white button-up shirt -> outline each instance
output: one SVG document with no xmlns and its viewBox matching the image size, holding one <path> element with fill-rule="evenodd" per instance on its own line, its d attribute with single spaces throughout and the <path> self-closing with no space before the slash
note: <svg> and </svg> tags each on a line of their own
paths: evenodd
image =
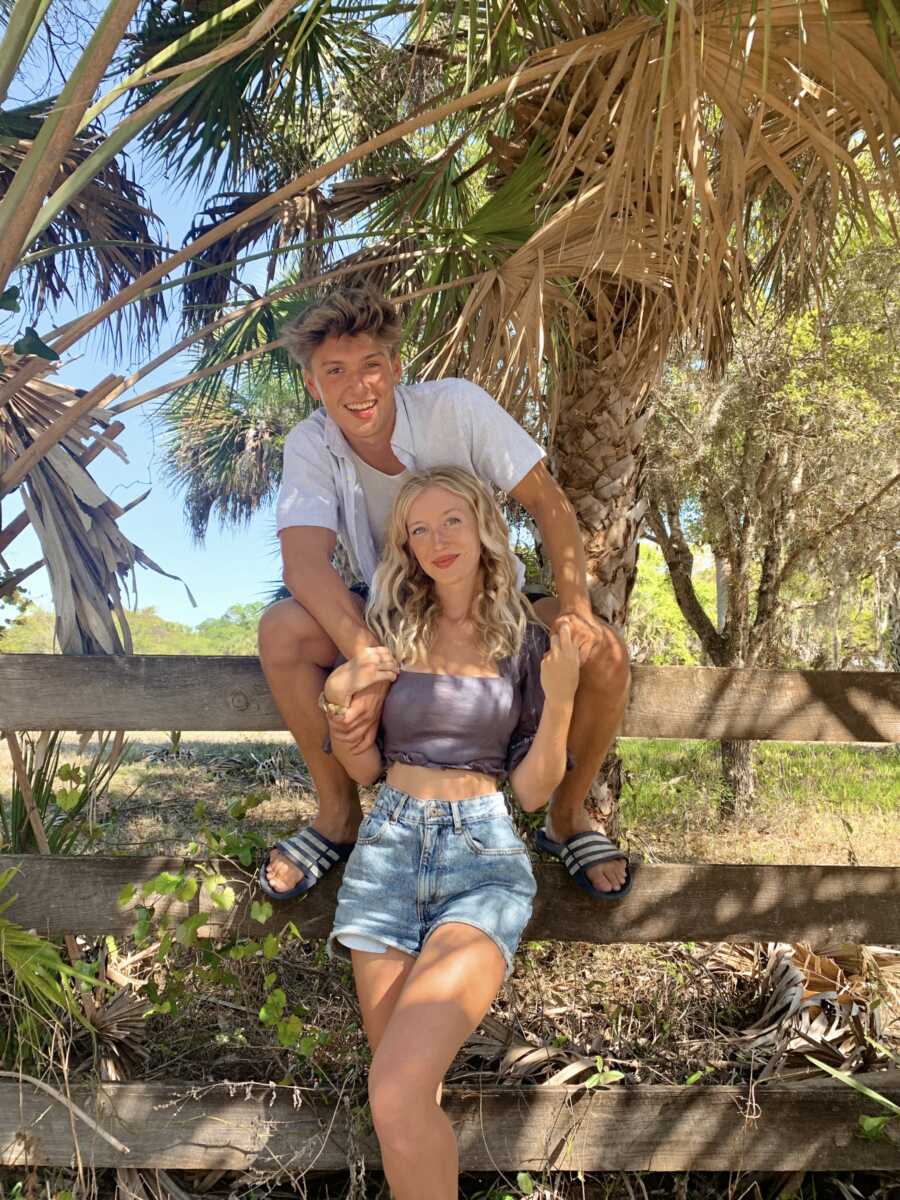
<svg viewBox="0 0 900 1200">
<path fill-rule="evenodd" d="M 399 384 L 395 387 L 396 419 L 390 445 L 397 459 L 410 471 L 450 465 L 464 468 L 508 494 L 544 456 L 542 448 L 481 387 L 460 378 L 407 385 Z M 276 508 L 277 531 L 292 526 L 315 526 L 333 530 L 340 538 L 360 579 L 370 585 L 379 561 L 370 525 L 364 494 L 349 444 L 323 407 L 318 409 L 292 429 L 285 440 L 283 477 Z M 525 575 L 520 563 L 520 586 Z"/>
</svg>

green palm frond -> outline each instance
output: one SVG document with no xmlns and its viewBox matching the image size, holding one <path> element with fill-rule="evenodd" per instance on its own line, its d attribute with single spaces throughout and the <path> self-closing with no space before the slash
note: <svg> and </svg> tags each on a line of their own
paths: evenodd
<svg viewBox="0 0 900 1200">
<path fill-rule="evenodd" d="M 15 899 L 13 895 L 0 901 L 0 1008 L 8 1006 L 10 1019 L 0 1023 L 0 1061 L 16 1068 L 44 1057 L 53 1035 L 53 1029 L 63 1021 L 84 1022 L 77 996 L 77 986 L 95 988 L 97 980 L 85 971 L 67 964 L 56 947 L 32 931 L 26 930 L 2 915 Z M 16 868 L 0 872 L 0 895 L 14 883 Z"/>
<path fill-rule="evenodd" d="M 313 0 L 296 8 L 265 38 L 236 59 L 211 72 L 174 102 L 144 133 L 144 146 L 165 164 L 167 172 L 208 185 L 215 177 L 226 187 L 240 187 L 267 169 L 271 126 L 288 113 L 312 128 L 329 101 L 329 77 L 351 71 L 370 40 L 350 14 L 332 16 L 330 0 Z M 123 68 L 132 72 L 160 50 L 196 27 L 209 14 L 158 0 L 150 0 Z M 263 7 L 262 3 L 249 6 L 185 50 L 181 62 L 198 56 L 249 25 Z M 134 107 L 147 100 L 161 85 L 152 83 L 135 90 Z"/>
<path fill-rule="evenodd" d="M 249 380 L 249 394 L 220 388 L 201 412 L 187 410 L 183 405 L 170 406 L 166 412 L 167 428 L 164 465 L 166 477 L 176 490 L 183 493 L 186 519 L 194 539 L 202 543 L 213 515 L 223 525 L 239 526 L 247 523 L 258 510 L 273 500 L 280 484 L 283 440 L 287 432 L 307 411 L 303 400 L 289 386 L 259 375 Z"/>
</svg>

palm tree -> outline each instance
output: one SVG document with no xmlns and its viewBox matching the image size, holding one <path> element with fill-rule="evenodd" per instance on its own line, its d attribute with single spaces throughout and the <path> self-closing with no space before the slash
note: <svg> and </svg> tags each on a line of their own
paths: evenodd
<svg viewBox="0 0 900 1200">
<path fill-rule="evenodd" d="M 651 415 L 647 392 L 676 336 L 689 338 L 711 370 L 721 369 L 729 355 L 732 321 L 752 293 L 777 306 L 797 305 L 827 272 L 842 232 L 839 211 L 876 224 L 870 191 L 897 195 L 898 78 L 891 54 L 897 31 L 887 8 L 870 10 L 859 0 L 831 10 L 799 0 L 766 5 L 677 0 L 631 6 L 569 0 L 521 3 L 372 5 L 347 58 L 328 64 L 301 129 L 284 120 L 274 92 L 270 144 L 303 146 L 285 157 L 310 169 L 276 194 L 299 196 L 318 222 L 291 262 L 290 231 L 275 248 L 291 272 L 274 289 L 273 302 L 287 310 L 321 280 L 378 275 L 406 307 L 417 376 L 460 373 L 481 383 L 550 443 L 557 476 L 576 507 L 584 536 L 594 609 L 617 625 L 625 621 L 645 507 L 643 431 Z M 241 304 L 241 265 L 235 263 L 225 288 L 221 276 L 198 279 L 188 323 L 203 330 L 197 366 L 204 376 L 179 396 L 179 405 L 208 403 L 214 374 L 223 362 L 251 371 L 260 354 L 278 372 L 277 323 L 263 296 Z M 388 136 L 353 148 L 374 79 Z M 241 221 L 228 213 L 219 230 L 245 239 L 228 245 L 231 261 L 262 233 L 252 204 Z M 236 183 L 254 175 L 253 151 L 231 127 L 228 155 Z M 200 96 L 185 129 L 203 145 Z M 410 17 L 406 32 L 389 40 L 400 12 Z M 341 258 L 339 248 L 350 233 L 359 244 Z M 272 223 L 295 209 L 269 207 Z"/>
</svg>

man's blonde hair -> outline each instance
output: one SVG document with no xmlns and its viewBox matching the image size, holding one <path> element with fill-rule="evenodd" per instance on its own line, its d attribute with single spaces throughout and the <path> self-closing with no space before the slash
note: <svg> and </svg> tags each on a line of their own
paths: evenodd
<svg viewBox="0 0 900 1200">
<path fill-rule="evenodd" d="M 393 354 L 399 346 L 402 331 L 399 315 L 393 302 L 373 287 L 336 287 L 325 297 L 310 304 L 281 331 L 289 355 L 304 368 L 308 368 L 312 353 L 330 336 L 351 336 L 359 334 L 368 334 L 386 344 Z"/>
<path fill-rule="evenodd" d="M 461 498 L 473 512 L 481 544 L 481 589 L 474 598 L 472 614 L 479 646 L 489 660 L 496 661 L 515 656 L 521 648 L 528 622 L 537 621 L 529 603 L 518 591 L 516 559 L 510 547 L 508 526 L 489 488 L 473 474 L 454 465 L 419 471 L 409 476 L 395 499 L 381 560 L 372 584 L 366 615 L 368 626 L 403 666 L 424 660 L 435 636 L 440 609 L 433 580 L 423 571 L 409 546 L 407 519 L 414 499 L 429 487 L 441 487 Z"/>
</svg>

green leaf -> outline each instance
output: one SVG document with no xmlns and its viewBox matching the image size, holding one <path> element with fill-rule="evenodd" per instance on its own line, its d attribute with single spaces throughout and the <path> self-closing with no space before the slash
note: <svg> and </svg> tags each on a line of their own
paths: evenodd
<svg viewBox="0 0 900 1200">
<path fill-rule="evenodd" d="M 117 897 L 117 904 L 121 907 L 130 903 L 136 894 L 136 885 L 130 881 L 122 887 Z"/>
<path fill-rule="evenodd" d="M 297 1049 L 302 1056 L 307 1057 L 311 1055 L 319 1045 L 320 1040 L 318 1036 L 314 1034 L 309 1034 L 302 1037 L 299 1042 Z"/>
<path fill-rule="evenodd" d="M 139 942 L 143 940 L 147 937 L 154 908 L 141 905 L 134 910 L 137 916 L 134 932 L 135 939 Z"/>
<path fill-rule="evenodd" d="M 197 930 L 208 921 L 207 914 L 200 912 L 187 918 L 179 923 L 176 928 L 175 935 L 176 941 L 186 948 L 197 944 Z"/>
<path fill-rule="evenodd" d="M 516 1184 L 524 1196 L 531 1196 L 534 1192 L 534 1183 L 529 1173 L 523 1171 L 517 1173 L 516 1180 Z"/>
<path fill-rule="evenodd" d="M 265 924 L 271 917 L 274 911 L 272 904 L 267 901 L 252 901 L 250 908 L 251 919 L 261 924 Z"/>
<path fill-rule="evenodd" d="M 275 988 L 269 994 L 259 1011 L 259 1018 L 263 1025 L 270 1025 L 280 1020 L 283 1015 L 286 1005 L 286 997 L 282 988 Z"/>
<path fill-rule="evenodd" d="M 246 958 L 253 956 L 260 951 L 260 944 L 253 940 L 247 940 L 234 945 L 227 952 L 228 958 L 234 961 L 241 961 Z"/>
<path fill-rule="evenodd" d="M 59 808 L 66 812 L 72 812 L 78 805 L 82 793 L 80 788 L 77 787 L 73 788 L 58 788 L 54 794 L 55 801 Z"/>
<path fill-rule="evenodd" d="M 186 903 L 193 899 L 198 890 L 198 883 L 196 877 L 192 876 L 187 877 L 176 890 L 175 894 L 177 899 Z"/>
<path fill-rule="evenodd" d="M 884 1138 L 884 1128 L 893 1118 L 888 1115 L 869 1116 L 861 1114 L 858 1119 L 861 1135 L 867 1140 L 875 1141 Z"/>
<path fill-rule="evenodd" d="M 223 911 L 230 911 L 234 906 L 236 899 L 235 891 L 232 887 L 225 885 L 225 876 L 211 871 L 204 874 L 203 889 L 215 906 Z"/>
<path fill-rule="evenodd" d="M 164 895 L 173 895 L 185 880 L 181 873 L 175 873 L 167 871 L 162 871 L 155 877 L 145 882 L 142 886 L 142 892 L 145 897 L 153 894 Z"/>
<path fill-rule="evenodd" d="M 278 955 L 280 947 L 278 939 L 274 934 L 268 934 L 265 938 L 262 945 L 264 959 L 269 960 L 273 959 Z"/>
<path fill-rule="evenodd" d="M 284 1020 L 279 1021 L 276 1027 L 276 1033 L 280 1045 L 287 1048 L 294 1046 L 301 1034 L 304 1026 L 298 1016 L 293 1014 Z"/>
<path fill-rule="evenodd" d="M 13 349 L 16 354 L 23 355 L 33 355 L 49 361 L 55 361 L 59 359 L 59 354 L 42 340 L 33 327 L 27 325 L 25 334 L 14 343 Z"/>
</svg>

